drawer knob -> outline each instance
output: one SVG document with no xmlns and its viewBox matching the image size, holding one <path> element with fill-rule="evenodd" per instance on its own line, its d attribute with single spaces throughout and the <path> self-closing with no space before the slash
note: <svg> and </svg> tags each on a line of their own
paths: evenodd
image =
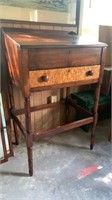
<svg viewBox="0 0 112 200">
<path fill-rule="evenodd" d="M 90 70 L 86 72 L 86 76 L 93 76 L 94 72 L 95 71 Z"/>
<path fill-rule="evenodd" d="M 43 75 L 41 78 L 41 79 L 43 82 L 47 82 L 49 79 L 47 75 Z"/>
</svg>

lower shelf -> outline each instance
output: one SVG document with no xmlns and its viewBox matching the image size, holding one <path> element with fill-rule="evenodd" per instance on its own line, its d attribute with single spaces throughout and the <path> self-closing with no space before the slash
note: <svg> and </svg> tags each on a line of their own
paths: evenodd
<svg viewBox="0 0 112 200">
<path fill-rule="evenodd" d="M 73 122 L 70 123 L 62 126 L 59 126 L 55 128 L 47 130 L 34 134 L 33 137 L 34 140 L 38 140 L 44 137 L 50 136 L 56 134 L 66 131 L 70 130 L 71 129 L 79 127 L 86 124 L 90 124 L 93 123 L 93 117 L 88 117 L 88 118 L 80 120 Z"/>
<path fill-rule="evenodd" d="M 88 90 L 90 91 L 85 91 L 76 93 L 72 93 L 71 96 L 71 98 L 75 101 L 76 99 L 77 104 L 91 112 L 93 111 L 94 101 L 94 94 L 92 90 Z M 100 95 L 99 101 L 98 112 L 98 120 L 100 120 L 108 118 L 111 116 L 111 95 L 109 94 L 108 96 L 104 95 Z M 78 120 L 79 120 L 85 117 L 85 114 L 83 114 L 80 112 L 78 112 L 76 118 Z M 89 125 L 86 125 L 81 127 L 84 131 L 88 132 L 90 127 Z"/>
</svg>

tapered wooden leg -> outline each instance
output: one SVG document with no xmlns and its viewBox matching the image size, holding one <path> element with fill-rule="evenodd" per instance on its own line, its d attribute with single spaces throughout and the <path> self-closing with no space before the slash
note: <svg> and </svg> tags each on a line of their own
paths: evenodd
<svg viewBox="0 0 112 200">
<path fill-rule="evenodd" d="M 108 141 L 111 142 L 111 130 L 108 136 Z"/>
<path fill-rule="evenodd" d="M 8 89 L 9 93 L 9 98 L 10 102 L 11 110 L 15 110 L 15 105 L 13 91 L 13 87 L 11 83 L 9 86 L 9 91 Z M 12 118 L 13 122 L 13 124 L 15 139 L 15 143 L 14 144 L 18 145 L 19 144 L 19 140 L 17 130 L 17 126 L 14 120 Z"/>
<path fill-rule="evenodd" d="M 95 133 L 97 121 L 98 115 L 97 113 L 94 115 L 97 115 L 93 117 L 95 118 L 94 121 L 93 125 L 91 129 L 91 133 L 90 146 L 91 151 L 92 150 L 94 145 L 95 137 Z"/>
<path fill-rule="evenodd" d="M 98 119 L 98 112 L 97 114 L 98 110 L 99 98 L 100 94 L 100 90 L 101 84 L 98 83 L 96 87 L 95 93 L 94 106 L 93 110 L 94 120 L 92 126 L 91 132 L 90 147 L 91 151 L 93 149 L 95 137 L 95 131 Z"/>
<path fill-rule="evenodd" d="M 26 141 L 27 150 L 28 158 L 29 174 L 31 177 L 33 174 L 33 160 L 32 149 L 33 143 L 32 139 L 31 124 L 31 120 L 30 105 L 30 97 L 25 97 L 24 99 L 25 115 L 26 131 L 27 134 Z"/>
<path fill-rule="evenodd" d="M 13 125 L 14 131 L 15 141 L 16 142 L 12 143 L 18 145 L 19 144 L 19 140 L 17 130 L 17 126 L 14 120 L 13 121 Z"/>
<path fill-rule="evenodd" d="M 33 166 L 32 153 L 32 147 L 27 147 L 28 161 L 29 171 L 29 175 L 32 176 L 33 174 Z"/>
</svg>

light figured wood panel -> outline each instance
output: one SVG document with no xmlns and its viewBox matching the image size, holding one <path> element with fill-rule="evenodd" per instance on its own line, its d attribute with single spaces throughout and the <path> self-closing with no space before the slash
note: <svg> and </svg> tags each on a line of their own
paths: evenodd
<svg viewBox="0 0 112 200">
<path fill-rule="evenodd" d="M 55 107 L 57 108 L 51 108 L 42 110 L 42 128 L 40 129 L 44 130 L 56 127 L 56 126 L 60 125 L 60 106 Z M 55 90 L 42 91 L 42 104 L 47 104 L 49 101 L 49 97 L 54 96 L 54 95 L 57 96 L 59 102 L 60 91 L 59 89 L 55 89 Z"/>
<path fill-rule="evenodd" d="M 31 129 L 32 133 L 35 133 L 41 130 L 42 128 L 42 110 L 34 112 L 31 113 L 31 121 L 32 131 Z M 31 107 L 34 106 L 40 105 L 42 102 L 42 97 L 41 93 L 43 92 L 38 92 L 36 93 L 31 93 L 30 101 L 31 105 Z"/>
<path fill-rule="evenodd" d="M 42 130 L 43 130 L 47 129 L 52 128 L 53 124 L 53 113 L 51 108 L 47 109 L 43 109 L 42 112 Z M 47 90 L 49 91 L 42 91 L 42 104 L 47 104 L 47 100 L 49 97 L 50 95 L 51 97 L 51 90 Z"/>
<path fill-rule="evenodd" d="M 32 133 L 35 133 L 39 131 L 55 127 L 59 125 L 60 123 L 60 108 L 59 106 L 55 108 L 53 108 L 45 109 L 37 111 L 31 113 L 31 117 Z M 53 95 L 57 96 L 58 100 L 60 100 L 60 89 L 52 89 L 54 90 L 50 90 L 39 92 L 31 93 L 30 99 L 31 107 L 34 106 L 35 106 L 48 103 L 48 98 Z M 24 108 L 24 100 L 21 92 L 19 88 L 14 87 L 14 91 L 15 107 L 16 109 L 20 109 Z M 18 118 L 21 122 L 24 127 L 25 125 L 25 116 L 24 114 L 16 116 L 18 117 Z M 19 139 L 22 140 L 23 140 L 23 135 L 21 134 L 19 134 L 20 132 L 19 128 L 18 128 Z M 15 141 L 14 134 L 13 126 L 12 125 L 11 129 L 13 137 L 13 141 Z"/>
<path fill-rule="evenodd" d="M 43 87 L 47 86 L 60 84 L 73 82 L 82 81 L 98 79 L 99 77 L 100 65 L 97 65 L 93 66 L 86 66 L 80 67 L 68 68 L 54 69 L 46 70 L 42 70 L 30 71 L 29 74 L 30 87 L 32 88 L 35 87 Z M 44 76 L 48 77 L 48 82 L 42 81 L 42 77 Z M 86 74 L 90 71 L 94 72 L 93 73 L 93 75 L 88 75 Z"/>
</svg>

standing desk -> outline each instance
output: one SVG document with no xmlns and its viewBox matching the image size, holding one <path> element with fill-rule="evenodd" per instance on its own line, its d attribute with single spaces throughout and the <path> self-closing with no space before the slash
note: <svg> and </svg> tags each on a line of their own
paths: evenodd
<svg viewBox="0 0 112 200">
<path fill-rule="evenodd" d="M 62 31 L 46 30 L 40 30 L 13 28 L 5 28 L 2 30 L 4 39 L 5 51 L 6 56 L 10 75 L 12 84 L 21 89 L 24 100 L 24 108 L 18 110 L 15 108 L 12 85 L 9 85 L 9 96 L 11 107 L 11 116 L 14 122 L 14 129 L 16 133 L 16 124 L 18 125 L 25 138 L 27 149 L 28 155 L 29 175 L 32 176 L 33 174 L 33 159 L 32 152 L 33 140 L 37 140 L 41 138 L 66 131 L 87 124 L 92 124 L 92 128 L 90 140 L 90 149 L 93 149 L 95 133 L 95 129 L 97 122 L 97 116 L 98 102 L 100 93 L 100 89 L 102 81 L 103 72 L 105 61 L 105 52 L 107 45 L 103 43 L 96 42 L 92 39 L 79 36 Z M 68 107 L 71 106 L 76 109 L 78 109 L 87 114 L 87 117 L 81 120 L 71 122 L 61 126 L 47 130 L 35 133 L 32 132 L 31 119 L 31 112 L 43 109 L 50 108 L 57 106 L 64 103 L 65 103 L 66 107 L 66 116 L 68 112 Z M 70 87 L 74 86 L 85 85 L 89 84 L 95 84 L 95 94 L 93 114 L 87 111 L 80 106 L 74 103 L 68 98 L 70 90 Z M 35 92 L 54 89 L 55 88 L 66 88 L 66 97 L 57 102 L 31 107 L 30 102 L 30 97 L 32 92 Z M 21 123 L 17 117 L 17 114 L 22 114 L 25 113 L 25 128 Z"/>
</svg>

